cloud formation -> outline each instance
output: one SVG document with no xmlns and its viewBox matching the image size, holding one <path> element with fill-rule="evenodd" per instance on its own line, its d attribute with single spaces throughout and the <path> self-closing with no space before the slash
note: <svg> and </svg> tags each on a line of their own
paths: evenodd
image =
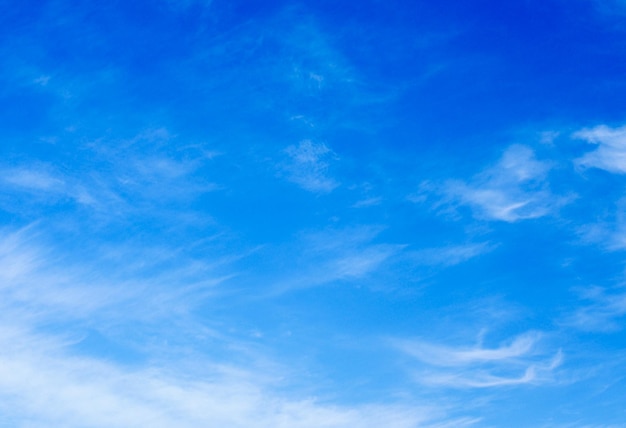
<svg viewBox="0 0 626 428">
<path fill-rule="evenodd" d="M 626 316 L 623 284 L 613 284 L 623 266 L 620 250 L 626 248 L 626 209 L 621 204 L 626 161 L 623 125 L 592 127 L 572 134 L 567 124 L 584 120 L 615 120 L 626 98 L 620 66 L 625 56 L 613 17 L 585 14 L 586 20 L 568 19 L 595 4 L 616 5 L 624 0 L 549 1 L 468 7 L 460 2 L 430 2 L 426 7 L 386 2 L 214 2 L 210 0 L 117 1 L 113 5 L 55 0 L 34 11 L 31 2 L 14 2 L 6 11 L 0 70 L 3 80 L 0 167 L 0 425 L 24 427 L 353 427 L 432 428 L 503 425 L 514 412 L 520 426 L 616 424 L 623 413 L 626 363 L 618 334 Z M 508 135 L 534 145 L 499 145 L 493 135 Z M 417 179 L 427 184 L 411 205 L 405 202 Z M 521 16 L 546 25 L 518 26 Z M 605 285 L 572 291 L 572 283 Z M 490 337 L 471 333 L 489 325 Z M 449 164 L 463 166 L 445 177 Z M 580 234 L 597 248 L 580 245 Z M 381 338 L 401 338 L 381 347 Z M 495 30 L 500 43 L 488 43 Z"/>
<path fill-rule="evenodd" d="M 309 428 L 327 427 L 340 428 L 352 426 L 375 428 L 385 424 L 400 428 L 407 428 L 435 426 L 442 415 L 436 408 L 423 407 L 419 408 L 397 405 L 367 405 L 348 407 L 325 404 L 316 400 L 291 398 L 278 393 L 260 376 L 237 367 L 217 366 L 207 361 L 177 362 L 185 366 L 186 374 L 157 366 L 138 369 L 88 357 L 68 354 L 64 343 L 40 336 L 24 329 L 10 329 L 5 326 L 0 330 L 0 410 L 4 419 L 21 426 L 23 415 L 28 415 L 28 426 L 41 428 L 52 425 L 68 427 L 174 427 L 188 428 L 201 426 Z"/>
<path fill-rule="evenodd" d="M 518 145 L 513 145 L 506 150 L 497 164 L 477 175 L 470 181 L 451 180 L 444 186 L 443 191 L 448 200 L 455 204 L 469 206 L 476 217 L 484 219 L 511 222 L 542 217 L 548 215 L 565 202 L 563 198 L 556 197 L 550 192 L 547 181 L 547 175 L 551 165 L 547 162 L 537 160 L 532 149 L 526 146 Z"/>
<path fill-rule="evenodd" d="M 192 348 L 180 348 L 180 342 L 197 341 L 207 329 L 189 318 L 191 308 L 202 297 L 202 290 L 220 283 L 208 284 L 209 269 L 194 262 L 174 270 L 166 266 L 163 271 L 145 275 L 174 255 L 155 252 L 150 256 L 126 254 L 118 245 L 116 254 L 104 256 L 82 270 L 40 244 L 36 226 L 17 231 L 4 232 L 0 238 L 0 409 L 3 419 L 19 426 L 27 419 L 28 426 L 103 427 L 119 426 L 130 427 L 193 427 L 202 426 L 311 428 L 356 426 L 374 428 L 386 423 L 401 428 L 429 427 L 455 421 L 460 426 L 472 425 L 475 418 L 450 418 L 437 406 L 420 406 L 382 402 L 353 405 L 329 404 L 306 393 L 286 392 L 289 369 L 278 364 L 264 364 L 264 359 L 242 342 L 222 332 L 211 333 L 217 341 L 212 347 L 227 346 L 228 361 L 202 353 L 195 342 Z M 87 355 L 80 351 L 81 333 L 87 327 L 104 332 L 121 328 L 127 336 L 131 330 L 133 349 L 142 356 L 139 365 L 130 364 L 124 359 Z M 233 361 L 235 349 L 247 356 L 246 363 L 239 365 Z M 152 328 L 158 328 L 159 341 L 151 344 Z M 114 274 L 107 267 L 111 262 L 118 268 Z M 361 274 L 350 268 L 346 275 Z M 176 265 L 183 260 L 177 255 Z M 134 265 L 134 256 L 140 264 Z"/>
<path fill-rule="evenodd" d="M 301 235 L 297 245 L 286 248 L 289 254 L 298 254 L 290 257 L 292 265 L 289 269 L 285 269 L 284 277 L 278 282 L 275 292 L 282 292 L 328 284 L 338 281 L 347 281 L 362 280 L 382 269 L 389 260 L 403 249 L 404 245 L 373 242 L 383 229 L 373 226 L 360 226 L 342 230 L 332 229 L 305 233 Z M 282 259 L 287 256 L 281 252 L 273 256 Z"/>
<path fill-rule="evenodd" d="M 415 380 L 426 385 L 456 388 L 484 388 L 523 384 L 538 384 L 548 381 L 550 373 L 561 364 L 562 356 L 560 350 L 550 357 L 538 348 L 541 337 L 538 333 L 529 332 L 514 338 L 509 342 L 493 348 L 484 347 L 482 343 L 468 347 L 452 347 L 419 340 L 404 340 L 395 342 L 396 347 L 408 355 L 418 360 L 425 367 L 415 373 Z"/>
<path fill-rule="evenodd" d="M 567 326 L 573 327 L 580 330 L 590 332 L 603 332 L 605 333 L 618 331 L 622 329 L 620 321 L 626 316 L 626 293 L 623 289 L 611 292 L 605 288 L 596 286 L 576 290 L 585 303 L 564 318 L 561 323 Z"/>
<path fill-rule="evenodd" d="M 298 185 L 308 191 L 316 193 L 329 193 L 340 184 L 329 175 L 329 170 L 330 162 L 337 159 L 336 154 L 323 143 L 316 143 L 310 140 L 303 140 L 297 145 L 290 146 L 285 149 L 285 153 L 289 156 L 290 160 L 284 167 L 284 171 L 288 180 Z"/>
<path fill-rule="evenodd" d="M 493 250 L 496 246 L 486 242 L 481 243 L 472 243 L 460 245 L 454 245 L 436 248 L 431 248 L 415 251 L 411 253 L 411 257 L 419 264 L 441 266 L 451 266 L 459 264 L 489 252 Z"/>
<path fill-rule="evenodd" d="M 596 149 L 587 153 L 583 156 L 575 161 L 578 166 L 585 168 L 596 168 L 617 174 L 622 174 L 626 173 L 626 126 L 618 128 L 612 128 L 605 125 L 601 125 L 593 128 L 584 129 L 574 133 L 573 138 L 581 139 L 587 141 L 588 143 L 597 145 Z"/>
<path fill-rule="evenodd" d="M 609 251 L 617 251 L 626 249 L 626 199 L 622 198 L 613 208 L 614 212 L 607 219 L 579 227 L 579 232 L 583 241 L 587 243 L 592 243 L 600 246 Z"/>
</svg>

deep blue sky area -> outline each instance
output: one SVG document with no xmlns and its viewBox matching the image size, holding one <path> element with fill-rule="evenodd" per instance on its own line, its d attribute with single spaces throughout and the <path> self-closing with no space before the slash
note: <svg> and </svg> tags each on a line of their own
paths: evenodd
<svg viewBox="0 0 626 428">
<path fill-rule="evenodd" d="M 626 4 L 623 0 L 407 1 L 269 1 L 175 0 L 86 2 L 0 0 L 0 329 L 0 427 L 167 427 L 368 428 L 503 427 L 610 428 L 626 426 L 626 275 Z"/>
</svg>

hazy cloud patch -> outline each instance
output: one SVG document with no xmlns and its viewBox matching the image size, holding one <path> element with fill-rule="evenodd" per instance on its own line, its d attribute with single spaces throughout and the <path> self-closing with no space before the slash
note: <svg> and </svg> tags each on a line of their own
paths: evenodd
<svg viewBox="0 0 626 428">
<path fill-rule="evenodd" d="M 331 163 L 337 160 L 337 156 L 329 147 L 322 143 L 316 143 L 310 140 L 303 140 L 297 145 L 288 146 L 284 151 L 290 159 L 284 166 L 283 170 L 287 179 L 308 191 L 315 193 L 328 193 L 340 185 L 331 175 L 329 171 Z"/>
<path fill-rule="evenodd" d="M 549 162 L 538 160 L 531 148 L 521 145 L 514 145 L 507 148 L 498 162 L 475 176 L 470 181 L 450 180 L 442 185 L 434 185 L 430 182 L 429 187 L 444 197 L 437 205 L 466 206 L 471 209 L 475 217 L 488 220 L 496 220 L 512 223 L 523 220 L 543 217 L 553 213 L 558 208 L 567 202 L 569 198 L 556 196 L 550 192 L 547 176 L 551 166 Z M 421 201 L 425 198 L 424 194 L 411 197 L 415 201 Z"/>
<path fill-rule="evenodd" d="M 483 346 L 482 339 L 474 346 L 456 346 L 442 345 L 420 340 L 400 340 L 393 342 L 397 348 L 421 363 L 422 367 L 413 373 L 417 382 L 433 386 L 457 388 L 484 388 L 524 384 L 540 384 L 550 381 L 550 373 L 562 363 L 561 351 L 548 355 L 539 346 L 541 335 L 534 332 L 527 332 L 497 346 L 493 347 Z"/>
<path fill-rule="evenodd" d="M 620 289 L 611 291 L 605 288 L 597 286 L 576 289 L 581 299 L 585 303 L 566 316 L 560 323 L 583 331 L 594 332 L 602 332 L 606 333 L 622 330 L 621 320 L 626 316 L 626 290 Z"/>
<path fill-rule="evenodd" d="M 613 128 L 603 125 L 597 127 L 580 130 L 573 134 L 573 138 L 581 139 L 587 141 L 588 143 L 597 145 L 596 149 L 575 160 L 576 165 L 585 168 L 596 168 L 617 174 L 626 174 L 626 126 L 618 128 Z"/>
</svg>

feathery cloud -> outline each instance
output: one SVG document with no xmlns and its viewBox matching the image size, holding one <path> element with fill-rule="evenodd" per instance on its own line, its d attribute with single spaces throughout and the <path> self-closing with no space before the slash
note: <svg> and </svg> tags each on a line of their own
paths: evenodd
<svg viewBox="0 0 626 428">
<path fill-rule="evenodd" d="M 372 428 L 387 424 L 402 428 L 474 425 L 477 418 L 450 417 L 442 407 L 380 401 L 349 405 L 333 404 L 293 390 L 286 381 L 289 370 L 279 364 L 264 364 L 262 358 L 226 333 L 215 332 L 216 341 L 229 349 L 227 360 L 201 352 L 197 347 L 173 350 L 181 340 L 197 341 L 202 329 L 189 318 L 190 326 L 180 322 L 190 315 L 185 304 L 200 298 L 197 287 L 191 295 L 186 295 L 195 276 L 193 264 L 175 272 L 166 268 L 162 274 L 148 276 L 134 271 L 152 270 L 143 262 L 134 267 L 126 254 L 113 259 L 119 271 L 111 276 L 106 257 L 85 272 L 39 245 L 36 227 L 32 227 L 4 234 L 0 238 L 0 302 L 0 412 L 5 420 L 19 426 L 27 421 L 29 426 L 102 427 L 118 426 L 189 427 L 205 426 L 311 428 L 317 427 L 340 428 L 351 426 Z M 84 354 L 76 346 L 86 325 L 106 332 L 113 326 L 122 326 L 124 331 L 132 331 L 133 347 L 142 355 L 141 364 L 129 364 L 122 359 Z M 158 328 L 159 342 L 142 346 L 146 325 Z M 235 348 L 246 354 L 247 364 L 237 365 L 233 354 Z M 201 287 L 206 287 L 207 269 L 200 270 Z M 160 265 L 167 256 L 152 257 L 154 265 Z M 168 325 L 176 324 L 175 330 L 161 325 L 165 313 Z"/>
<path fill-rule="evenodd" d="M 284 171 L 288 180 L 298 185 L 308 191 L 316 193 L 329 193 L 339 185 L 329 174 L 330 161 L 338 159 L 336 154 L 323 143 L 316 143 L 309 140 L 303 140 L 297 146 L 293 145 L 286 148 L 285 153 L 289 156 L 290 160 L 284 167 Z"/>
<path fill-rule="evenodd" d="M 428 265 L 451 266 L 456 265 L 489 252 L 493 250 L 496 246 L 486 242 L 481 243 L 473 243 L 461 245 L 454 245 L 436 248 L 431 248 L 414 251 L 409 255 L 418 263 Z"/>
<path fill-rule="evenodd" d="M 626 173 L 626 126 L 618 128 L 611 128 L 604 125 L 593 128 L 580 130 L 573 134 L 573 138 L 581 139 L 598 146 L 595 150 L 587 153 L 580 158 L 576 159 L 575 163 L 581 167 L 586 168 L 596 168 L 605 170 L 612 173 L 621 174 Z"/>
<path fill-rule="evenodd" d="M 494 348 L 484 347 L 481 343 L 468 347 L 453 347 L 417 340 L 399 340 L 394 342 L 395 346 L 403 352 L 421 362 L 426 367 L 415 374 L 415 380 L 426 385 L 459 388 L 483 388 L 522 384 L 536 384 L 548 381 L 550 373 L 561 364 L 562 356 L 560 350 L 551 357 L 540 350 L 538 345 L 541 337 L 538 333 L 529 332 L 515 338 L 511 341 Z"/>
<path fill-rule="evenodd" d="M 511 222 L 542 217 L 551 213 L 566 202 L 565 198 L 556 197 L 550 192 L 546 178 L 550 167 L 550 163 L 537 160 L 533 151 L 528 147 L 520 145 L 513 145 L 506 150 L 497 164 L 477 175 L 469 182 L 454 180 L 448 181 L 443 187 L 443 193 L 450 202 L 454 204 L 469 206 L 478 218 Z"/>
<path fill-rule="evenodd" d="M 617 251 L 626 249 L 626 199 L 619 200 L 614 208 L 614 212 L 606 219 L 593 223 L 581 226 L 578 230 L 583 242 L 597 244 L 609 251 Z"/>
<path fill-rule="evenodd" d="M 5 419 L 19 425 L 25 422 L 24 415 L 28 415 L 28 426 L 101 427 L 121 426 L 130 427 L 193 427 L 202 426 L 310 428 L 341 428 L 349 426 L 372 428 L 387 424 L 400 428 L 411 428 L 437 425 L 437 421 L 449 421 L 436 408 L 395 405 L 375 405 L 343 406 L 331 405 L 309 398 L 297 398 L 279 393 L 261 376 L 241 368 L 214 364 L 208 361 L 177 362 L 186 368 L 187 374 L 156 365 L 150 367 L 134 368 L 108 361 L 70 354 L 64 343 L 49 337 L 42 337 L 24 329 L 2 327 L 0 331 L 0 411 Z M 189 370 L 194 373 L 193 380 L 189 375 Z"/>
<path fill-rule="evenodd" d="M 54 176 L 46 170 L 36 166 L 28 167 L 10 168 L 4 169 L 1 173 L 3 180 L 7 185 L 12 186 L 30 191 L 37 191 L 58 193 L 62 191 L 66 184 L 60 179 Z"/>
<path fill-rule="evenodd" d="M 622 290 L 611 292 L 605 288 L 593 286 L 577 290 L 580 296 L 586 303 L 565 317 L 561 322 L 564 325 L 576 328 L 583 331 L 594 332 L 604 332 L 606 333 L 621 330 L 620 320 L 626 316 L 626 292 Z"/>
<path fill-rule="evenodd" d="M 297 245 L 287 247 L 288 254 L 297 254 L 297 257 L 289 257 L 293 265 L 279 276 L 278 285 L 274 291 L 281 292 L 328 284 L 337 281 L 344 281 L 361 280 L 383 268 L 388 261 L 403 249 L 403 245 L 373 242 L 382 229 L 374 226 L 361 226 L 340 230 L 334 229 L 305 233 L 301 235 Z M 284 254 L 280 252 L 273 256 L 284 259 Z"/>
</svg>

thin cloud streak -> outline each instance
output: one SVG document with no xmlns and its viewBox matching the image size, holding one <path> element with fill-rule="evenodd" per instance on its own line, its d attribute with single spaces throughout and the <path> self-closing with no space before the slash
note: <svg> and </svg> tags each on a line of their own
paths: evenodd
<svg viewBox="0 0 626 428">
<path fill-rule="evenodd" d="M 569 288 L 576 284 L 607 284 L 620 268 L 620 250 L 626 249 L 626 212 L 620 204 L 626 167 L 626 125 L 567 129 L 573 121 L 616 118 L 626 90 L 616 66 L 623 63 L 618 22 L 610 17 L 570 20 L 600 3 L 616 5 L 620 0 L 555 1 L 538 7 L 533 1 L 486 10 L 461 4 L 358 4 L 273 2 L 262 6 L 207 0 L 164 0 L 97 5 L 57 0 L 35 10 L 25 1 L 7 10 L 1 74 L 5 79 L 0 178 L 0 288 L 0 425 L 23 427 L 355 427 L 432 428 L 506 425 L 513 411 L 517 425 L 617 423 L 623 410 L 625 359 L 619 345 L 626 307 L 622 286 Z M 529 32 L 516 21 L 531 16 L 538 24 Z M 551 109 L 533 109 L 542 100 L 550 100 Z M 497 143 L 500 137 L 529 144 Z M 496 32 L 501 42 L 487 43 Z"/>
<path fill-rule="evenodd" d="M 598 245 L 608 251 L 618 251 L 626 249 L 626 199 L 622 198 L 616 203 L 615 207 L 612 208 L 613 212 L 609 218 L 598 222 L 581 226 L 577 229 L 581 239 L 585 243 L 589 243 Z"/>
<path fill-rule="evenodd" d="M 603 287 L 595 286 L 576 290 L 585 303 L 563 318 L 560 323 L 562 325 L 589 332 L 593 332 L 608 333 L 622 330 L 620 320 L 626 316 L 626 291 L 620 290 L 611 292 Z"/>
<path fill-rule="evenodd" d="M 474 243 L 458 245 L 453 245 L 437 248 L 431 248 L 414 251 L 409 254 L 410 258 L 419 264 L 435 266 L 453 266 L 467 261 L 493 251 L 497 246 L 487 242 L 481 243 Z"/>
<path fill-rule="evenodd" d="M 432 365 L 449 366 L 460 366 L 475 363 L 504 360 L 528 354 L 538 339 L 533 335 L 527 335 L 515 338 L 511 344 L 492 349 L 483 348 L 479 346 L 471 348 L 463 349 L 452 348 L 425 343 L 416 343 L 408 344 L 402 348 L 407 352 L 420 360 Z"/>
<path fill-rule="evenodd" d="M 486 348 L 481 344 L 471 347 L 453 347 L 417 340 L 393 340 L 394 346 L 402 352 L 418 360 L 424 367 L 420 370 L 414 371 L 414 378 L 417 382 L 432 386 L 458 388 L 486 388 L 513 385 L 546 383 L 550 380 L 550 373 L 560 365 L 563 359 L 561 350 L 549 358 L 538 346 L 541 336 L 537 333 L 530 332 L 515 338 L 509 343 L 493 348 Z"/>
<path fill-rule="evenodd" d="M 8 211 L 20 214 L 43 206 L 70 205 L 89 210 L 108 222 L 124 219 L 132 215 L 160 215 L 163 207 L 176 201 L 181 206 L 175 210 L 182 213 L 185 207 L 182 203 L 188 203 L 203 195 L 220 189 L 220 185 L 206 179 L 203 169 L 215 157 L 215 153 L 208 151 L 201 146 L 187 146 L 175 149 L 158 147 L 166 145 L 175 138 L 164 128 L 145 130 L 128 139 L 92 142 L 83 145 L 82 149 L 90 152 L 92 158 L 83 165 L 77 165 L 71 170 L 62 170 L 49 163 L 35 162 L 0 166 L 0 190 L 4 190 L 7 195 L 0 199 L 0 204 Z M 141 152 L 145 145 L 157 147 L 148 154 Z"/>
<path fill-rule="evenodd" d="M 211 268 L 190 264 L 172 272 L 168 264 L 163 271 L 152 271 L 168 259 L 167 254 L 137 255 L 138 259 L 152 262 L 135 264 L 120 247 L 117 256 L 105 257 L 82 270 L 65 261 L 64 254 L 57 254 L 39 242 L 45 235 L 34 225 L 24 229 L 5 233 L 0 241 L 0 267 L 3 283 L 0 293 L 3 308 L 0 320 L 0 411 L 5 419 L 19 425 L 27 420 L 30 426 L 102 427 L 119 426 L 189 427 L 206 426 L 310 428 L 376 427 L 386 424 L 401 428 L 452 426 L 470 426 L 476 422 L 475 418 L 452 417 L 436 404 L 426 406 L 381 400 L 376 403 L 348 405 L 334 404 L 294 391 L 288 381 L 295 373 L 280 364 L 266 364 L 263 356 L 226 332 L 204 332 L 213 336 L 212 348 L 223 346 L 228 349 L 228 361 L 200 352 L 197 346 L 185 347 L 188 340 L 196 341 L 206 327 L 191 315 L 202 293 L 198 287 L 216 287 L 223 281 L 217 277 L 213 284 L 207 284 Z M 132 326 L 133 348 L 142 355 L 140 365 L 109 357 L 98 358 L 83 354 L 79 348 L 81 333 L 87 327 L 105 331 Z M 341 275 L 362 275 L 370 269 L 363 266 L 342 271 Z M 366 241 L 372 232 L 352 234 L 353 246 Z M 162 345 L 149 344 L 151 328 L 157 328 Z M 233 351 L 247 355 L 245 364 L 234 364 Z M 334 244 L 319 237 L 318 251 Z M 106 275 L 110 262 L 118 266 L 118 273 Z M 180 264 L 185 259 L 178 254 L 172 264 Z M 167 320 L 169 328 L 163 328 L 162 321 Z M 46 326 L 62 326 L 51 331 Z"/>
<path fill-rule="evenodd" d="M 80 263 L 70 261 L 77 255 L 58 251 L 52 246 L 43 242 L 45 234 L 41 230 L 41 226 L 35 224 L 17 231 L 4 231 L 0 236 L 0 298 L 0 306 L 6 318 L 13 316 L 40 325 L 53 322 L 82 322 L 87 320 L 105 325 L 132 320 L 136 321 L 153 322 L 168 316 L 183 316 L 194 305 L 213 294 L 219 285 L 234 276 L 236 272 L 224 273 L 217 258 L 214 264 L 203 262 L 178 254 L 174 250 L 148 251 L 125 251 L 121 244 L 116 249 L 117 258 L 111 258 L 96 249 L 93 256 L 81 258 Z M 131 309 L 142 306 L 141 312 Z M 170 260 L 173 255 L 176 261 Z"/>
<path fill-rule="evenodd" d="M 284 171 L 288 180 L 298 185 L 308 191 L 316 193 L 329 193 L 339 185 L 329 174 L 330 161 L 335 160 L 336 156 L 324 143 L 315 143 L 309 140 L 305 140 L 300 142 L 297 146 L 293 145 L 286 148 L 285 153 L 289 156 L 290 160 L 284 167 Z"/>
<path fill-rule="evenodd" d="M 601 125 L 594 128 L 583 129 L 574 133 L 572 137 L 577 139 L 581 139 L 598 146 L 595 150 L 587 153 L 583 156 L 575 160 L 576 165 L 583 168 L 596 168 L 617 174 L 626 174 L 626 126 L 618 128 L 612 128 L 605 125 Z"/>
<path fill-rule="evenodd" d="M 10 332 L 5 329 L 0 332 L 0 393 L 3 399 L 0 405 L 4 417 L 17 423 L 24 422 L 23 415 L 28 415 L 29 426 L 42 427 L 52 424 L 70 427 L 108 427 L 115 426 L 138 427 L 195 427 L 199 426 L 260 427 L 377 427 L 385 423 L 401 428 L 429 426 L 441 416 L 436 409 L 381 405 L 346 407 L 328 405 L 309 399 L 288 398 L 272 391 L 272 387 L 256 376 L 236 368 L 214 367 L 211 374 L 202 369 L 202 375 L 191 381 L 188 376 L 158 367 L 134 369 L 91 358 L 68 355 L 61 344 L 25 331 Z M 197 361 L 194 364 L 207 366 L 207 362 Z"/>
<path fill-rule="evenodd" d="M 9 185 L 33 191 L 37 191 L 60 192 L 63 188 L 65 184 L 62 180 L 52 175 L 46 171 L 36 167 L 25 167 L 21 168 L 10 168 L 0 171 L 0 176 L 4 176 L 4 182 Z"/>
<path fill-rule="evenodd" d="M 297 245 L 288 247 L 289 254 L 299 254 L 292 260 L 293 264 L 292 269 L 288 269 L 285 275 L 277 280 L 277 284 L 272 288 L 272 294 L 331 284 L 338 281 L 349 281 L 362 280 L 384 268 L 385 264 L 404 249 L 405 245 L 380 243 L 373 242 L 383 228 L 370 226 L 362 226 L 339 230 L 327 230 L 302 234 Z M 284 257 L 283 253 L 279 252 L 275 257 Z"/>
<path fill-rule="evenodd" d="M 469 206 L 477 218 L 513 223 L 518 221 L 543 217 L 552 213 L 562 205 L 566 203 L 569 199 L 556 196 L 551 193 L 548 186 L 547 175 L 551 165 L 547 162 L 537 160 L 533 151 L 528 147 L 520 145 L 513 145 L 506 149 L 503 155 L 497 164 L 477 175 L 470 181 L 450 180 L 439 190 L 444 196 L 443 204 L 462 205 Z"/>
</svg>

